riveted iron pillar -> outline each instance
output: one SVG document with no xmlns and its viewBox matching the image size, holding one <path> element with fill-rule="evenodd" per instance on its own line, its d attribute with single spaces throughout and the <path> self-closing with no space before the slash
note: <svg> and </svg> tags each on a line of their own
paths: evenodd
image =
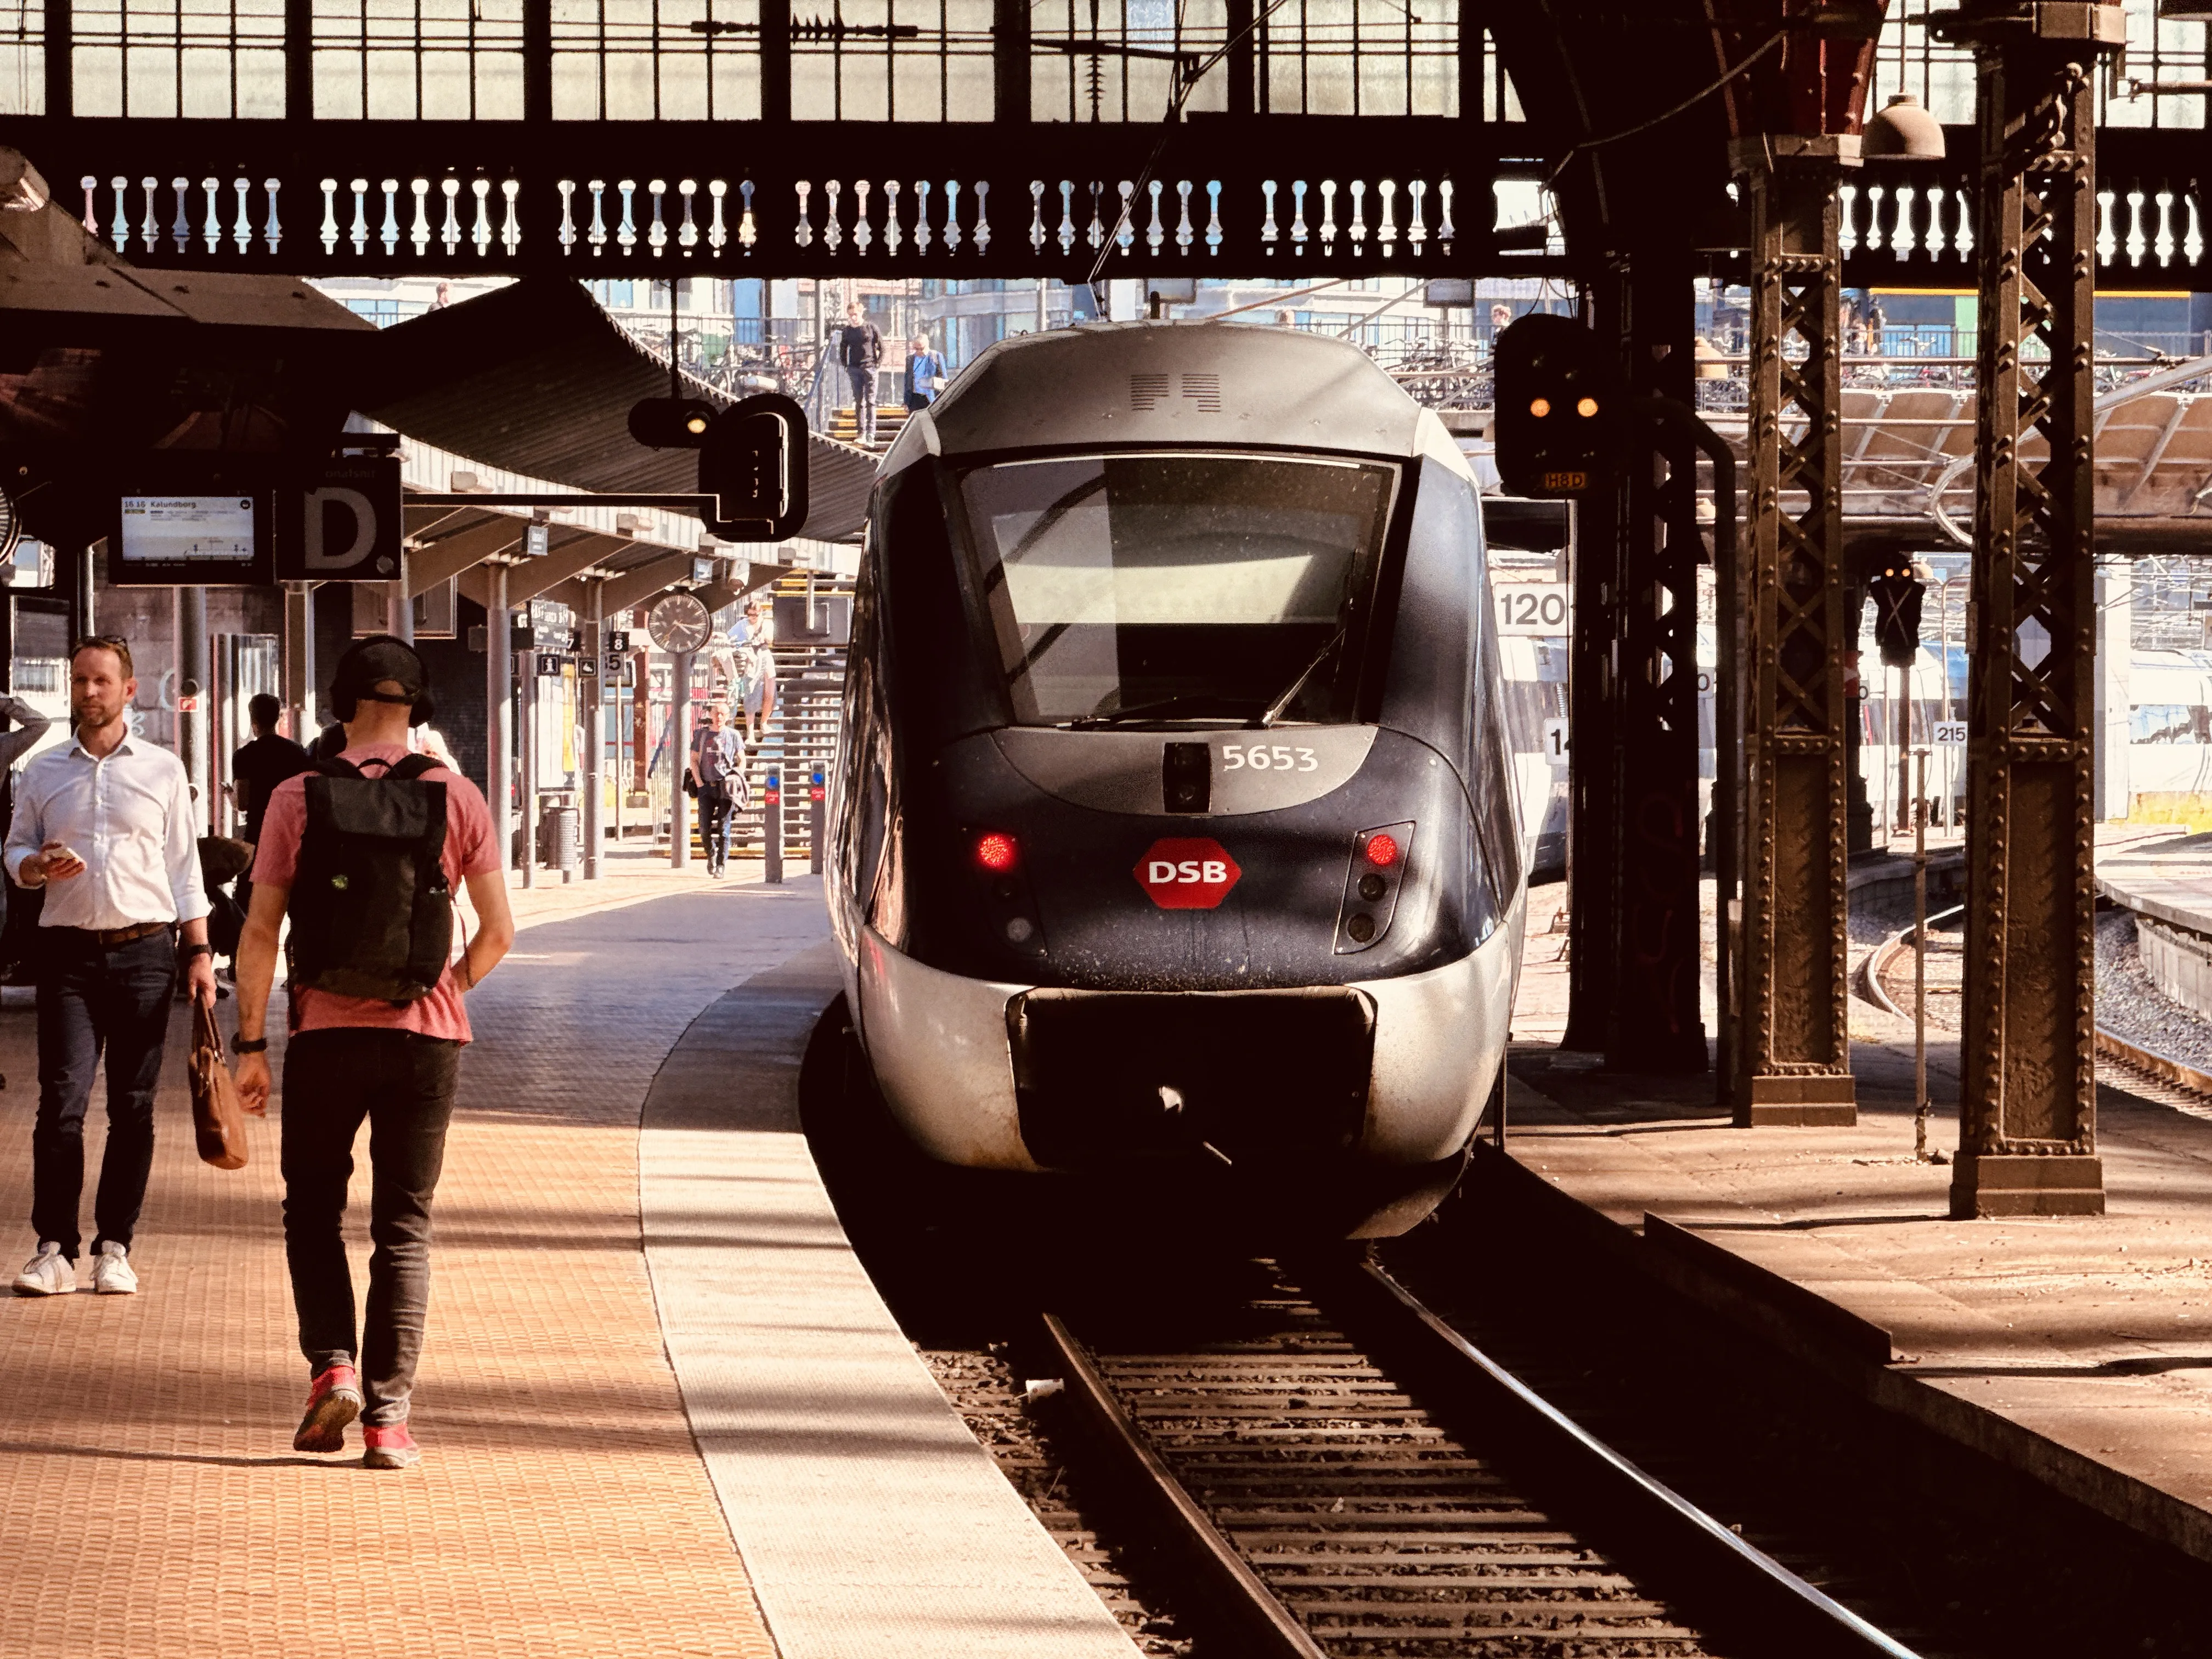
<svg viewBox="0 0 2212 1659">
<path fill-rule="evenodd" d="M 2095 204 L 2094 76 L 2098 58 L 2125 38 L 2117 4 L 1971 7 L 1950 33 L 1976 46 L 1981 150 L 1977 240 L 1980 271 L 1977 520 L 1970 626 L 1968 878 L 1960 1144 L 1950 1196 L 1953 1216 L 2101 1213 L 2105 1200 L 2094 1141 L 2094 869 L 2096 619 L 2093 562 L 2093 437 Z"/>
<path fill-rule="evenodd" d="M 1741 691 L 1744 759 L 1740 948 L 1741 996 L 1727 1090 L 1739 1125 L 1849 1124 L 1856 1121 L 1847 1027 L 1847 785 L 1845 653 L 1855 641 L 1845 611 L 1841 514 L 1840 257 L 1837 188 L 1844 167 L 1856 164 L 1856 137 L 1769 135 L 1735 142 L 1734 164 L 1748 183 L 1753 216 L 1748 523 L 1741 581 L 1747 642 Z"/>
</svg>

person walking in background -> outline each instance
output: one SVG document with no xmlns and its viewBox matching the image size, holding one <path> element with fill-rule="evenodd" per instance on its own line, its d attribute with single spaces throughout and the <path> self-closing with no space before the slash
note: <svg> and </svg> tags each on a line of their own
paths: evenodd
<svg viewBox="0 0 2212 1659">
<path fill-rule="evenodd" d="M 942 390 L 946 371 L 943 356 L 930 348 L 926 336 L 918 334 L 911 340 L 905 371 L 905 407 L 910 411 L 928 408 Z"/>
<path fill-rule="evenodd" d="M 710 877 L 720 878 L 725 873 L 728 854 L 732 813 L 744 804 L 740 797 L 746 792 L 744 745 L 735 732 L 726 728 L 721 704 L 711 702 L 705 710 L 705 722 L 694 733 L 688 775 L 697 791 L 700 828 Z"/>
<path fill-rule="evenodd" d="M 265 1111 L 271 1087 L 264 1027 L 283 922 L 290 915 L 292 963 L 282 1147 L 286 1250 L 311 1392 L 292 1443 L 300 1451 L 343 1450 L 346 1425 L 362 1419 L 367 1468 L 401 1469 L 421 1461 L 409 1424 L 414 1376 L 424 1335 L 429 1285 L 430 1209 L 456 1094 L 460 1051 L 473 1035 L 463 999 L 507 954 L 514 935 L 501 860 L 482 793 L 428 756 L 410 756 L 407 733 L 432 714 L 427 672 L 412 647 L 387 635 L 358 641 L 338 663 L 331 694 L 348 739 L 338 759 L 277 787 L 264 817 L 238 971 L 238 1089 L 247 1110 Z M 354 1290 L 342 1230 L 355 1143 L 364 1118 L 370 1123 L 372 1252 L 365 1326 L 356 1332 Z M 451 894 L 465 884 L 479 921 L 462 954 L 453 956 Z M 389 826 L 413 818 L 424 823 L 423 838 L 394 854 Z M 353 876 L 333 900 L 325 872 L 336 865 Z M 414 917 L 413 927 L 392 926 L 395 914 Z"/>
<path fill-rule="evenodd" d="M 254 738 L 234 751 L 232 762 L 232 797 L 243 818 L 239 838 L 250 847 L 257 842 L 269 799 L 278 784 L 289 778 L 313 769 L 314 762 L 302 745 L 276 732 L 282 707 L 276 696 L 264 692 L 250 698 L 247 709 Z M 250 908 L 251 878 L 240 874 L 233 890 L 240 912 Z"/>
<path fill-rule="evenodd" d="M 868 446 L 875 441 L 876 374 L 883 358 L 883 342 L 878 329 L 866 320 L 862 306 L 856 300 L 847 307 L 845 325 L 839 331 L 837 345 L 838 359 L 847 374 L 854 400 L 855 422 L 860 442 Z"/>
<path fill-rule="evenodd" d="M 39 1249 L 14 1281 L 18 1295 L 48 1296 L 75 1291 L 83 1170 L 83 1124 L 95 1073 L 105 1050 L 108 1133 L 95 1200 L 94 1290 L 125 1295 L 140 1288 L 130 1256 L 155 1149 L 154 1101 L 179 966 L 197 999 L 216 1000 L 193 805 L 185 769 L 174 754 L 132 734 L 126 718 L 137 690 L 128 643 L 106 635 L 79 642 L 70 658 L 74 740 L 36 757 L 22 775 L 3 855 L 7 872 L 20 886 L 46 888 L 38 938 L 37 1028 L 40 1088 L 33 1139 L 33 1224 Z"/>
<path fill-rule="evenodd" d="M 776 666 L 774 653 L 774 625 L 772 613 L 757 595 L 747 599 L 744 612 L 745 637 L 738 653 L 744 677 L 743 711 L 750 740 L 756 747 L 763 741 L 768 721 L 773 717 L 775 700 Z"/>
<path fill-rule="evenodd" d="M 0 694 L 0 719 L 13 724 L 14 729 L 0 735 L 0 775 L 10 771 L 20 759 L 40 743 L 51 728 L 52 720 L 25 701 L 11 695 Z M 7 884 L 0 882 L 0 936 L 4 936 L 9 907 L 7 902 Z M 7 953 L 9 965 L 15 960 L 12 947 Z"/>
</svg>

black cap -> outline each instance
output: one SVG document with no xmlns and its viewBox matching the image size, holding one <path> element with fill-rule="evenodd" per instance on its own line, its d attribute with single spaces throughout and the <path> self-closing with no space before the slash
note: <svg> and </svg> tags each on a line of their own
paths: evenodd
<svg viewBox="0 0 2212 1659">
<path fill-rule="evenodd" d="M 352 720 L 357 702 L 363 700 L 410 705 L 412 726 L 424 724 L 432 715 L 427 672 L 414 648 L 395 636 L 379 634 L 357 641 L 339 659 L 331 688 L 332 707 L 341 720 Z M 384 692 L 378 688 L 388 681 L 402 688 L 398 693 Z"/>
</svg>

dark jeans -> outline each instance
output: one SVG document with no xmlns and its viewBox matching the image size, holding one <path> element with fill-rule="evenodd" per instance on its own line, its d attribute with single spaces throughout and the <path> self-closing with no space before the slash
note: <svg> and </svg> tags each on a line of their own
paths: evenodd
<svg viewBox="0 0 2212 1659">
<path fill-rule="evenodd" d="M 872 367 L 847 365 L 847 372 L 854 402 L 855 422 L 859 437 L 871 441 L 874 434 L 874 420 L 876 404 L 876 370 Z"/>
<path fill-rule="evenodd" d="M 347 1028 L 304 1032 L 290 1039 L 284 1064 L 282 1150 L 286 1248 L 303 1352 L 313 1370 L 359 1354 L 368 1425 L 404 1423 L 425 1329 L 429 1286 L 430 1205 L 441 1170 L 457 1081 L 459 1043 L 394 1030 Z M 370 1234 L 373 1243 L 366 1322 L 358 1347 L 353 1285 L 341 1231 L 357 1131 L 367 1117 L 373 1178 Z"/>
<path fill-rule="evenodd" d="M 78 1214 L 83 1181 L 83 1126 L 97 1066 L 106 1049 L 108 1134 L 96 1196 L 94 1249 L 108 1239 L 129 1246 L 143 1206 L 155 1142 L 154 1102 L 177 978 L 173 931 L 166 929 L 120 945 L 105 946 L 81 929 L 41 929 L 37 948 L 37 1028 L 40 1092 L 33 1138 L 34 1190 L 32 1224 L 40 1239 L 56 1241 L 72 1261 L 79 1252 Z"/>
<path fill-rule="evenodd" d="M 735 803 L 729 790 L 720 784 L 702 785 L 697 799 L 701 837 L 711 871 L 726 866 L 728 856 L 730 829 Z"/>
</svg>

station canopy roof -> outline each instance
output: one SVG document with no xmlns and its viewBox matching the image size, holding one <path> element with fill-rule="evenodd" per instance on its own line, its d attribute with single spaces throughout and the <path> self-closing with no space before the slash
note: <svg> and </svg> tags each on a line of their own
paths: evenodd
<svg viewBox="0 0 2212 1659">
<path fill-rule="evenodd" d="M 628 411 L 641 400 L 671 395 L 667 366 L 640 347 L 574 280 L 526 277 L 507 287 L 398 324 L 383 331 L 362 411 L 400 433 L 475 461 L 575 489 L 605 493 L 689 493 L 697 489 L 696 453 L 685 449 L 656 450 L 640 445 L 627 430 Z M 799 534 L 832 543 L 854 537 L 863 524 L 877 460 L 864 450 L 810 434 L 810 514 Z M 733 401 L 726 392 L 686 376 L 684 394 L 722 408 Z"/>
</svg>

